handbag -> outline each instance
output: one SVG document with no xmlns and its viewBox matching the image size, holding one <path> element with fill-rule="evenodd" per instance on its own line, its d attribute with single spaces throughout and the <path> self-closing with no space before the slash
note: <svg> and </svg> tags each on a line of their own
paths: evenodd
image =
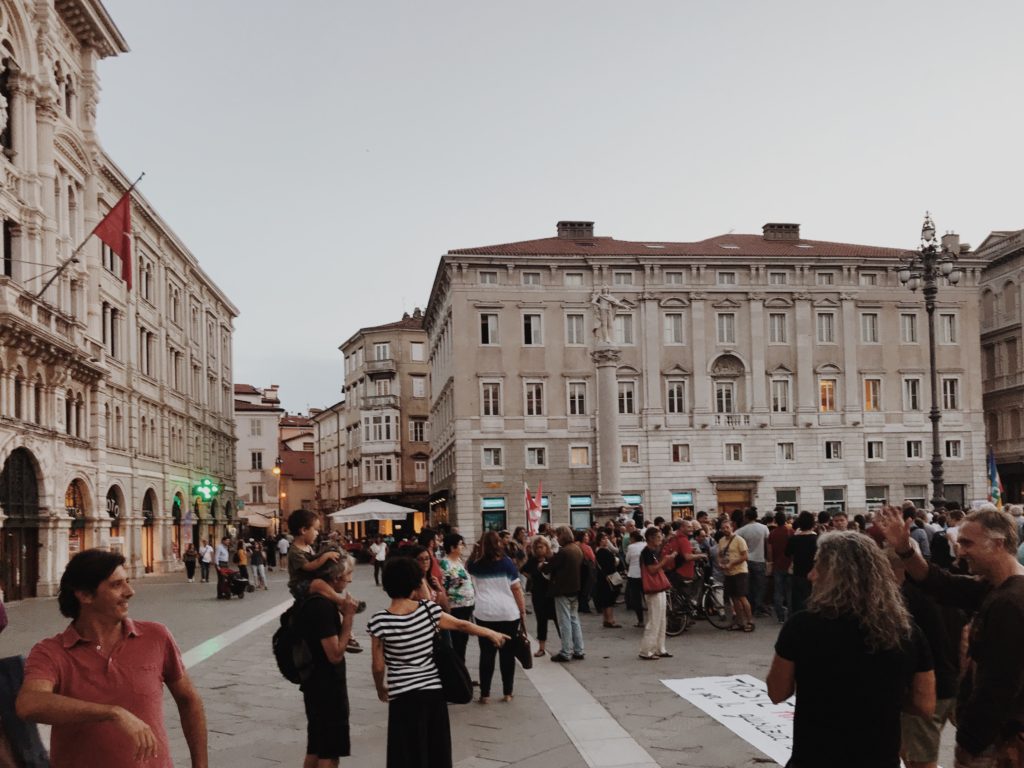
<svg viewBox="0 0 1024 768">
<path fill-rule="evenodd" d="M 464 663 L 445 636 L 443 637 L 437 622 L 428 610 L 428 615 L 434 628 L 433 649 L 433 658 L 441 680 L 442 688 L 446 701 L 455 704 L 464 704 L 472 701 L 473 695 L 472 680 Z M 425 601 L 420 601 L 421 606 L 425 605 Z"/>
<path fill-rule="evenodd" d="M 617 589 L 623 585 L 624 580 L 621 574 L 614 570 L 612 573 L 607 575 L 606 578 L 609 585 L 612 589 Z"/>
<path fill-rule="evenodd" d="M 515 637 L 509 641 L 515 643 L 514 652 L 516 657 L 524 670 L 532 669 L 533 663 L 533 655 L 531 643 L 524 627 L 520 624 L 518 631 Z"/>
</svg>

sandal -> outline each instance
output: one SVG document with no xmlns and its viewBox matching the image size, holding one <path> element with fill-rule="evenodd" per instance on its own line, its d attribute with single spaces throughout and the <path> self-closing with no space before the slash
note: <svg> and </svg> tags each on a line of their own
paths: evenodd
<svg viewBox="0 0 1024 768">
<path fill-rule="evenodd" d="M 533 655 L 535 657 L 542 657 L 546 655 L 548 655 L 547 654 L 546 650 L 540 649 L 536 650 Z"/>
<path fill-rule="evenodd" d="M 747 623 L 742 629 L 743 632 L 748 632 L 746 633 L 752 632 L 754 631 L 756 627 L 753 623 Z"/>
<path fill-rule="evenodd" d="M 603 628 L 621 628 L 622 625 L 616 622 L 603 622 Z"/>
</svg>

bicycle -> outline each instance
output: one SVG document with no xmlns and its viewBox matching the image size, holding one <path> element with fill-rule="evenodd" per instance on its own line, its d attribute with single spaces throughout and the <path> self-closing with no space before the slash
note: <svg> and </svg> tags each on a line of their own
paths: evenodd
<svg viewBox="0 0 1024 768">
<path fill-rule="evenodd" d="M 697 596 L 693 598 L 682 593 L 674 587 L 668 591 L 666 605 L 666 636 L 677 636 L 683 633 L 694 620 L 705 620 L 718 629 L 727 629 L 731 623 L 724 599 L 723 586 L 712 579 L 709 569 L 698 564 L 695 577 L 698 587 Z"/>
</svg>

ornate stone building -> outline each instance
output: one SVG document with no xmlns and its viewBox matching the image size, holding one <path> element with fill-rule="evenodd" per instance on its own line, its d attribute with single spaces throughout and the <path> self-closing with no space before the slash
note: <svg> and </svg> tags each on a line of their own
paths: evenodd
<svg viewBox="0 0 1024 768">
<path fill-rule="evenodd" d="M 1024 361 L 1021 344 L 1024 333 L 1024 230 L 992 232 L 977 251 L 977 256 L 986 262 L 981 288 L 981 329 L 982 375 L 987 438 L 1004 485 L 1004 499 L 1019 504 L 1024 498 Z"/>
<path fill-rule="evenodd" d="M 887 501 L 928 498 L 930 443 L 927 324 L 923 301 L 898 283 L 898 249 L 806 240 L 796 224 L 767 224 L 761 235 L 723 235 L 696 243 L 630 242 L 595 236 L 591 222 L 559 222 L 557 237 L 450 251 L 440 261 L 425 316 L 431 363 L 431 518 L 455 523 L 464 534 L 525 524 L 524 481 L 534 492 L 542 483 L 545 518 L 578 526 L 610 512 L 620 500 L 643 507 L 648 519 L 756 504 L 763 509 L 844 509 L 853 514 Z M 982 262 L 965 252 L 961 284 L 941 288 L 937 313 L 941 421 L 947 497 L 969 502 L 984 490 L 981 385 L 974 372 L 979 360 L 977 301 Z"/>
<path fill-rule="evenodd" d="M 100 147 L 95 125 L 98 98 L 97 61 L 128 51 L 124 40 L 99 0 L 0 0 L 0 209 L 3 261 L 0 289 L 0 581 L 7 600 L 54 593 L 67 558 L 79 549 L 97 546 L 123 550 L 132 576 L 175 569 L 185 539 L 219 535 L 233 524 L 234 441 L 231 388 L 231 337 L 236 309 L 144 197 L 132 192 L 133 248 L 130 288 L 123 278 L 121 260 L 92 237 L 61 273 L 57 271 L 131 184 Z"/>
</svg>

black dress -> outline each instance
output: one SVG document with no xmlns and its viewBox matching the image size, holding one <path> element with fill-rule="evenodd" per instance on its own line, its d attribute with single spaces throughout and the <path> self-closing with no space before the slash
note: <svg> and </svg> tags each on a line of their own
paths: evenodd
<svg viewBox="0 0 1024 768">
<path fill-rule="evenodd" d="M 607 577 L 616 571 L 616 558 L 614 553 L 605 547 L 597 548 L 595 553 L 597 562 L 597 576 L 593 596 L 595 607 L 599 610 L 614 606 L 618 592 L 618 588 L 612 588 L 608 581 Z"/>
</svg>

